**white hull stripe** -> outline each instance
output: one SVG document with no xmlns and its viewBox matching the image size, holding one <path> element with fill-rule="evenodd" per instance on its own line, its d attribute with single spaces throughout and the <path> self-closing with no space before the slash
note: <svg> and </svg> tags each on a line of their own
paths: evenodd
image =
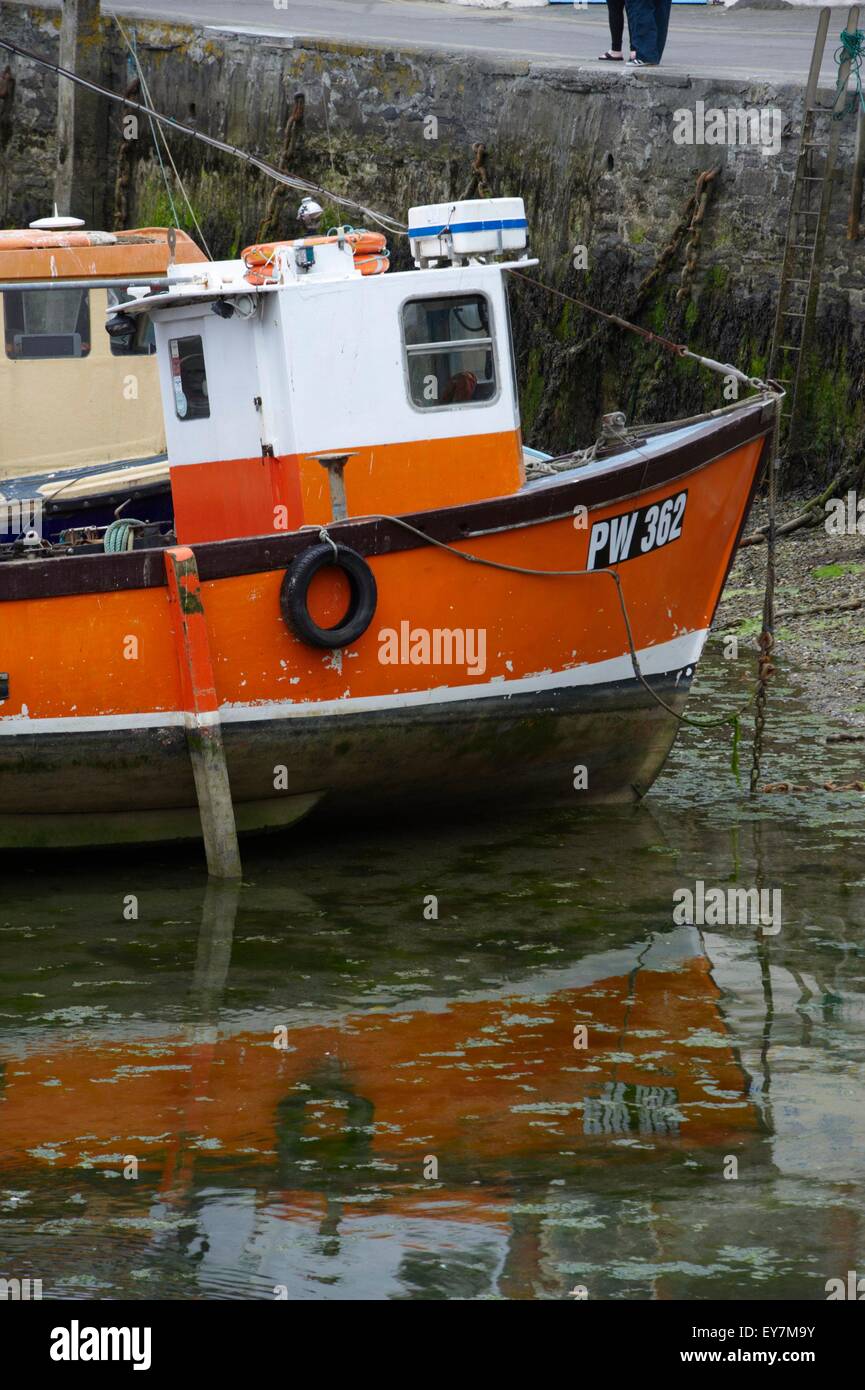
<svg viewBox="0 0 865 1390">
<path fill-rule="evenodd" d="M 281 701 L 221 706 L 219 717 L 223 725 L 243 722 L 322 717 L 428 708 L 471 700 L 553 692 L 559 690 L 597 686 L 634 679 L 630 655 L 625 655 L 560 671 L 546 671 L 527 677 L 510 680 L 502 679 L 462 686 L 441 686 L 434 689 L 322 701 Z M 117 730 L 195 726 L 216 723 L 216 714 L 200 716 L 200 720 L 178 711 L 37 718 L 21 715 L 0 716 L 0 735 L 73 732 L 107 732 Z M 696 665 L 709 631 L 701 629 L 637 652 L 641 670 L 646 676 L 679 670 Z"/>
</svg>

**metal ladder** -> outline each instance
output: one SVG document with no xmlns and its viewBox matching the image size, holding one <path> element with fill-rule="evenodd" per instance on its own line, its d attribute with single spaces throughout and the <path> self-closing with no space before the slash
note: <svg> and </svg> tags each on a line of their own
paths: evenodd
<svg viewBox="0 0 865 1390">
<path fill-rule="evenodd" d="M 801 413 L 801 384 L 806 368 L 806 354 L 814 329 L 827 231 L 841 131 L 841 117 L 846 106 L 850 61 L 846 58 L 840 66 L 838 88 L 831 105 L 821 105 L 816 98 L 831 14 L 829 9 L 821 9 L 805 95 L 801 137 L 789 212 L 785 247 L 767 376 L 784 384 L 788 392 L 781 414 L 782 437 L 788 447 L 794 442 Z M 846 28 L 851 33 L 858 27 L 859 5 L 850 7 Z"/>
</svg>

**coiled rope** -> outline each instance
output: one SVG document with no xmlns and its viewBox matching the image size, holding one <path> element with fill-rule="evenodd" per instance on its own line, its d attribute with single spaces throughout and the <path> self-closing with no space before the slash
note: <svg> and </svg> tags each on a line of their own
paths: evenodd
<svg viewBox="0 0 865 1390">
<path fill-rule="evenodd" d="M 106 529 L 104 536 L 104 549 L 106 553 L 118 553 L 131 551 L 134 547 L 135 528 L 144 526 L 148 523 L 132 518 L 122 518 L 112 522 Z"/>
<path fill-rule="evenodd" d="M 836 95 L 840 95 L 842 84 L 842 65 L 849 63 L 854 85 L 854 91 L 846 108 L 847 113 L 854 111 L 858 104 L 865 113 L 865 94 L 863 90 L 861 69 L 865 55 L 865 32 L 858 29 L 852 31 L 843 30 L 840 35 L 840 46 L 834 55 L 838 71 L 836 86 Z M 836 120 L 845 114 L 845 109 L 836 112 Z"/>
</svg>

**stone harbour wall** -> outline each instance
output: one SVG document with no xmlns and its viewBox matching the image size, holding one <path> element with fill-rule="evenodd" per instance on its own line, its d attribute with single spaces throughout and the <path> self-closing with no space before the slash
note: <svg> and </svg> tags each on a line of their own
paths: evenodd
<svg viewBox="0 0 865 1390">
<path fill-rule="evenodd" d="M 485 145 L 488 188 L 495 194 L 521 194 L 526 202 L 537 277 L 554 288 L 624 315 L 667 337 L 759 376 L 765 369 L 801 120 L 802 88 L 691 79 L 658 72 L 630 74 L 313 40 L 300 41 L 129 21 L 156 108 L 278 164 L 296 93 L 305 97 L 304 117 L 288 162 L 292 171 L 405 221 L 409 205 L 463 196 L 472 186 L 473 146 Z M 526 442 L 556 452 L 593 439 L 602 412 L 622 408 L 630 419 L 657 420 L 723 404 L 721 380 L 615 329 L 596 332 L 596 321 L 573 304 L 514 279 L 511 292 Z M 816 336 L 808 358 L 806 427 L 787 474 L 791 481 L 819 484 L 861 453 L 865 364 L 865 241 L 846 240 L 856 117 L 844 117 Z M 18 57 L 10 63 L 16 82 L 11 108 L 0 110 L 0 216 L 5 225 L 19 225 L 51 209 L 56 80 Z M 257 170 L 172 132 L 169 143 L 202 230 L 215 256 L 233 255 L 256 238 L 275 186 Z M 679 144 L 673 134 L 702 101 L 705 113 L 753 108 L 779 111 L 775 154 L 751 144 Z M 141 129 L 125 167 L 127 225 L 167 224 L 173 217 L 148 128 Z M 23 46 L 54 57 L 59 16 L 35 7 L 0 3 L 1 30 Z M 80 214 L 109 226 L 118 204 L 114 183 L 123 142 L 121 108 L 104 105 L 111 183 Z M 130 75 L 126 48 L 113 22 L 105 19 L 105 82 L 122 91 Z M 699 173 L 716 168 L 697 242 L 679 224 Z M 294 236 L 297 194 L 276 195 L 276 233 Z M 392 243 L 395 267 L 409 265 L 406 242 Z M 181 226 L 196 231 L 174 188 Z M 347 219 L 335 206 L 328 206 L 329 224 Z"/>
</svg>

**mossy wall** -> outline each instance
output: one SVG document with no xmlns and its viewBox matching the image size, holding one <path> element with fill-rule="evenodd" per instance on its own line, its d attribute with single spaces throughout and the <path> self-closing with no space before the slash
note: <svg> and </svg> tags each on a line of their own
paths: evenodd
<svg viewBox="0 0 865 1390">
<path fill-rule="evenodd" d="M 634 76 L 334 43 L 274 39 L 138 22 L 131 26 L 155 106 L 181 120 L 278 164 L 295 93 L 306 96 L 304 126 L 291 160 L 292 171 L 405 221 L 409 205 L 458 198 L 470 184 L 473 142 L 486 144 L 492 192 L 524 196 L 538 269 L 530 273 L 554 288 L 630 318 L 668 338 L 757 374 L 765 372 L 801 112 L 801 90 L 692 80 L 659 72 Z M 593 439 L 601 413 L 621 408 L 630 419 L 659 420 L 724 404 L 722 380 L 614 328 L 596 332 L 597 321 L 573 304 L 514 278 L 511 282 L 526 441 L 554 453 Z M 846 458 L 858 456 L 863 433 L 865 244 L 845 240 L 854 120 L 844 122 L 840 176 L 835 191 L 817 333 L 808 360 L 805 427 L 789 477 L 821 483 Z M 215 257 L 232 256 L 255 239 L 274 185 L 244 163 L 171 132 L 171 148 L 202 233 Z M 19 114 L 8 156 L 10 170 L 1 188 L 7 225 L 43 213 L 50 199 L 52 81 L 17 64 Z M 777 106 L 787 122 L 779 154 L 767 156 L 755 147 L 676 145 L 673 113 L 700 100 L 708 107 Z M 677 243 L 649 293 L 638 299 L 637 289 L 668 248 L 698 173 L 721 166 L 709 200 L 687 296 L 680 295 L 686 235 Z M 131 225 L 167 224 L 173 215 L 148 128 L 142 127 L 137 145 L 128 220 Z M 0 16 L 13 15 L 22 44 L 50 52 L 56 15 L 2 3 Z M 118 90 L 128 78 L 126 52 L 117 30 L 106 20 L 106 72 Z M 294 236 L 297 194 L 280 199 L 279 233 Z M 196 235 L 194 223 L 172 179 L 179 224 Z M 121 149 L 121 112 L 110 114 L 112 157 Z M 407 245 L 393 244 L 394 268 L 408 267 Z M 328 220 L 362 222 L 330 204 Z M 588 248 L 586 268 L 574 269 L 576 246 Z"/>
</svg>

